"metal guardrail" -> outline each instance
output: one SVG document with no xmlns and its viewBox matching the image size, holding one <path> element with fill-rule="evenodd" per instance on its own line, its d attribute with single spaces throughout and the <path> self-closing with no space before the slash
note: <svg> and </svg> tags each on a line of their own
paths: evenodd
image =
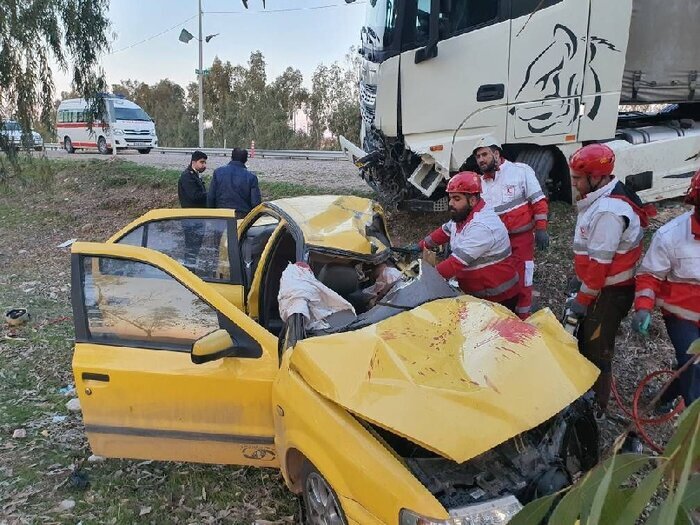
<svg viewBox="0 0 700 525">
<path fill-rule="evenodd" d="M 285 159 L 296 160 L 325 160 L 332 161 L 347 160 L 346 155 L 341 151 L 313 150 L 269 150 L 255 149 L 255 158 Z M 151 153 L 165 153 L 189 155 L 197 148 L 153 148 Z M 230 156 L 232 149 L 216 148 L 204 148 L 200 150 L 210 156 Z M 56 143 L 47 143 L 44 145 L 46 150 L 59 150 L 63 149 L 63 145 Z"/>
</svg>

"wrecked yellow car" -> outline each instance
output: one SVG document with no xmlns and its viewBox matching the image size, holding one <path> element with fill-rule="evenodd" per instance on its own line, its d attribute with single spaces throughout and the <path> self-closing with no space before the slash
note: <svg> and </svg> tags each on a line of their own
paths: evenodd
<svg viewBox="0 0 700 525">
<path fill-rule="evenodd" d="M 95 454 L 112 457 L 278 467 L 290 489 L 302 497 L 308 524 L 505 524 L 527 501 L 567 486 L 597 461 L 598 433 L 584 396 L 599 371 L 579 354 L 575 343 L 547 309 L 522 322 L 503 307 L 458 293 L 428 265 L 394 282 L 385 296 L 366 301 L 361 293 L 374 285 L 378 267 L 400 267 L 387 234 L 381 210 L 372 201 L 355 197 L 316 196 L 287 199 L 262 204 L 237 225 L 233 210 L 153 210 L 102 243 L 75 243 L 72 248 L 72 295 L 76 340 L 73 368 L 89 442 Z M 353 305 L 353 312 L 311 329 L 303 314 L 282 315 L 278 299 L 283 271 L 296 262 L 304 262 L 317 280 Z"/>
</svg>

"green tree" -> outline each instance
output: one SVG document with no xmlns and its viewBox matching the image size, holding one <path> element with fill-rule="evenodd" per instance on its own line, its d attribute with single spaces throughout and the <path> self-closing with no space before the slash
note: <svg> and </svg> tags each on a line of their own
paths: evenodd
<svg viewBox="0 0 700 525">
<path fill-rule="evenodd" d="M 65 72 L 70 68 L 74 89 L 83 97 L 91 101 L 94 110 L 100 114 L 104 109 L 103 102 L 95 95 L 105 89 L 104 73 L 98 66 L 99 56 L 108 49 L 107 33 L 109 22 L 106 15 L 108 7 L 108 0 L 53 0 L 49 1 L 9 0 L 0 0 L 0 108 L 6 108 L 0 116 L 3 120 L 13 115 L 27 132 L 38 121 L 46 128 L 53 127 L 54 99 L 54 85 L 50 62 L 52 57 Z"/>
<path fill-rule="evenodd" d="M 332 139 L 330 147 L 337 147 L 336 140 L 339 135 L 343 135 L 354 141 L 359 142 L 360 125 L 359 94 L 359 61 L 353 47 L 346 56 L 344 67 L 335 62 L 329 66 L 322 64 L 318 66 L 312 77 L 312 89 L 308 105 L 308 114 L 311 121 L 310 132 L 313 141 L 320 147 L 328 144 L 326 138 L 329 133 Z"/>
</svg>

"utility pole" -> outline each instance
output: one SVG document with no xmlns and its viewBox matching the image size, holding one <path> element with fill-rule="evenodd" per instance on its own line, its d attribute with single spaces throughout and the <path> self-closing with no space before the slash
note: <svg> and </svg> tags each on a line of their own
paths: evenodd
<svg viewBox="0 0 700 525">
<path fill-rule="evenodd" d="M 204 82 L 203 59 L 203 44 L 202 21 L 202 2 L 199 0 L 198 5 L 199 31 L 199 70 L 198 74 L 199 80 L 199 108 L 198 112 L 199 128 L 199 147 L 200 149 L 204 147 L 204 126 L 203 103 L 203 86 Z"/>
</svg>

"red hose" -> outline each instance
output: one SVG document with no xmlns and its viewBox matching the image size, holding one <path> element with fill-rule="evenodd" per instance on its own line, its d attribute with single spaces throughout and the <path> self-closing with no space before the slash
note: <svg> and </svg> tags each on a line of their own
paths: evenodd
<svg viewBox="0 0 700 525">
<path fill-rule="evenodd" d="M 626 416 L 631 419 L 640 435 L 651 448 L 658 453 L 662 453 L 663 449 L 659 446 L 649 437 L 644 428 L 645 425 L 654 426 L 664 424 L 670 420 L 684 409 L 684 403 L 678 403 L 671 412 L 662 416 L 655 418 L 643 418 L 639 416 L 639 401 L 646 385 L 655 378 L 662 375 L 675 375 L 677 371 L 671 370 L 660 370 L 649 374 L 643 378 L 637 387 L 632 402 L 631 413 L 623 404 L 617 388 L 616 381 L 612 379 L 612 392 L 619 407 Z"/>
</svg>

